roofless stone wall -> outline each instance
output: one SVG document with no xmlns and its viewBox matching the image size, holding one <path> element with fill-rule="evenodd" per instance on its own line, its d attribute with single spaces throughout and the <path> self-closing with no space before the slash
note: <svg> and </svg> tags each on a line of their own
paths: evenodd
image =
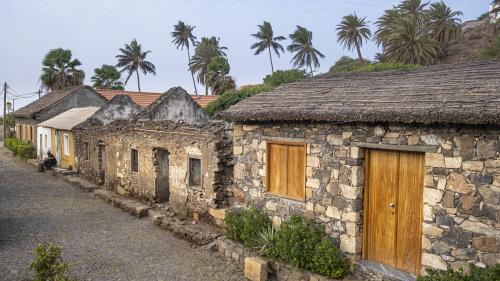
<svg viewBox="0 0 500 281">
<path fill-rule="evenodd" d="M 158 150 L 168 150 L 168 186 L 170 195 L 168 203 L 180 213 L 192 212 L 205 213 L 208 207 L 221 207 L 227 204 L 226 186 L 231 186 L 232 170 L 229 162 L 231 158 L 231 147 L 225 136 L 223 124 L 214 124 L 203 127 L 192 127 L 166 121 L 156 122 L 152 121 L 138 122 L 118 121 L 106 126 L 90 126 L 76 131 L 76 145 L 77 167 L 78 173 L 86 178 L 95 182 L 101 182 L 101 176 L 99 162 L 103 161 L 105 175 L 103 184 L 121 194 L 135 197 L 148 202 L 158 202 L 160 190 L 158 184 L 160 173 Z M 190 183 L 189 172 L 189 158 L 199 159 L 201 164 L 201 184 Z M 138 150 L 138 172 L 134 172 L 131 166 L 132 160 L 131 149 Z M 85 150 L 87 146 L 89 148 L 88 157 Z"/>
<path fill-rule="evenodd" d="M 277 225 L 294 213 L 300 213 L 325 225 L 327 231 L 336 241 L 342 251 L 355 259 L 361 258 L 363 225 L 364 149 L 354 142 L 426 147 L 423 204 L 422 269 L 426 267 L 445 269 L 449 266 L 455 269 L 461 267 L 468 268 L 467 261 L 482 266 L 490 266 L 500 262 L 500 205 L 500 128 L 491 126 L 477 127 L 448 127 L 387 125 L 376 127 L 372 125 L 294 124 L 271 123 L 264 125 L 234 124 L 234 152 L 235 158 L 233 200 L 256 206 L 264 210 Z M 270 140 L 306 143 L 306 186 L 304 202 L 282 198 L 265 192 L 266 162 L 266 142 Z"/>
</svg>

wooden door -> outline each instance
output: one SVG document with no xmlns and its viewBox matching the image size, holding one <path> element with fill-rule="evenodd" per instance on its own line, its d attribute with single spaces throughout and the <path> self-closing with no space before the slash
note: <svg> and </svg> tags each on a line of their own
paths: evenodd
<svg viewBox="0 0 500 281">
<path fill-rule="evenodd" d="M 365 211 L 363 249 L 363 258 L 386 264 L 402 270 L 418 274 L 421 266 L 421 235 L 424 165 L 424 154 L 420 153 L 378 150 L 374 149 L 366 152 L 365 205 Z"/>
<path fill-rule="evenodd" d="M 156 160 L 158 165 L 158 169 L 156 181 L 156 186 L 157 196 L 158 202 L 165 202 L 169 200 L 169 194 L 170 196 L 169 189 L 169 152 L 164 149 L 158 149 L 156 152 Z"/>
</svg>

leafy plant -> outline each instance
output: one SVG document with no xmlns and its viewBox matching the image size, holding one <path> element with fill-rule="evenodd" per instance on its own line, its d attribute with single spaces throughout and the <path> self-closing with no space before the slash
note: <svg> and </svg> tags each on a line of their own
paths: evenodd
<svg viewBox="0 0 500 281">
<path fill-rule="evenodd" d="M 339 249 L 335 246 L 330 238 L 324 237 L 320 243 L 316 245 L 311 267 L 311 271 L 328 277 L 337 279 L 342 277 L 349 273 L 349 266 L 346 260 L 342 255 Z"/>
<path fill-rule="evenodd" d="M 235 82 L 233 78 L 229 75 L 230 67 L 227 58 L 220 56 L 214 58 L 208 66 L 207 80 L 206 82 L 211 89 L 213 95 L 219 95 L 229 90 L 236 88 Z"/>
<path fill-rule="evenodd" d="M 256 49 L 255 56 L 261 53 L 267 49 L 268 51 L 272 72 L 274 74 L 274 68 L 272 59 L 271 48 L 279 58 L 280 52 L 284 52 L 284 47 L 278 42 L 281 41 L 286 40 L 286 38 L 282 36 L 274 36 L 273 29 L 269 21 L 264 21 L 262 25 L 258 25 L 259 29 L 257 33 L 250 35 L 259 41 L 251 45 L 251 49 Z"/>
<path fill-rule="evenodd" d="M 261 92 L 269 91 L 273 88 L 265 85 L 255 85 L 251 86 L 245 86 L 238 90 L 231 90 L 226 92 L 220 96 L 213 102 L 209 103 L 205 110 L 209 116 L 213 117 L 219 112 L 228 108 L 232 105 L 237 103 L 251 96 Z"/>
<path fill-rule="evenodd" d="M 294 54 L 291 60 L 295 67 L 302 68 L 302 67 L 309 68 L 311 75 L 313 74 L 313 68 L 320 68 L 319 58 L 324 58 L 325 56 L 318 50 L 313 46 L 312 40 L 313 36 L 311 31 L 304 27 L 296 25 L 298 26 L 295 32 L 289 35 L 289 38 L 293 41 L 287 48 L 288 51 Z"/>
<path fill-rule="evenodd" d="M 36 151 L 32 145 L 28 143 L 19 143 L 17 146 L 16 155 L 23 159 L 23 160 L 32 159 L 36 158 Z"/>
<path fill-rule="evenodd" d="M 295 69 L 291 69 L 289 70 L 278 70 L 272 74 L 271 75 L 267 75 L 263 80 L 264 81 L 264 85 L 271 87 L 275 87 L 279 86 L 283 84 L 291 83 L 305 78 L 308 76 L 304 70 Z"/>
<path fill-rule="evenodd" d="M 295 266 L 306 269 L 311 270 L 316 247 L 322 240 L 325 235 L 323 227 L 314 223 L 312 220 L 307 220 L 300 216 L 295 214 L 291 216 L 289 221 L 282 224 L 280 230 L 277 234 L 275 246 L 272 252 L 279 258 Z"/>
<path fill-rule="evenodd" d="M 225 223 L 227 228 L 228 238 L 241 242 L 246 246 L 253 247 L 257 246 L 256 238 L 258 233 L 270 226 L 270 222 L 267 216 L 255 208 L 250 208 L 248 209 L 232 210 L 228 212 L 225 219 Z"/>
<path fill-rule="evenodd" d="M 17 154 L 17 149 L 19 142 L 20 141 L 16 138 L 6 138 L 5 140 L 5 144 L 8 149 L 15 155 Z"/>
<path fill-rule="evenodd" d="M 186 47 L 188 58 L 188 67 L 191 62 L 190 47 L 195 45 L 196 36 L 193 35 L 193 31 L 195 28 L 195 26 L 192 26 L 181 21 L 177 21 L 179 22 L 174 26 L 174 31 L 170 33 L 173 38 L 172 44 L 173 42 L 176 46 L 176 48 L 182 50 Z M 198 94 L 193 72 L 190 71 L 191 73 L 194 88 L 196 96 Z"/>
<path fill-rule="evenodd" d="M 119 48 L 120 54 L 115 56 L 118 61 L 116 66 L 121 68 L 120 72 L 128 72 L 127 77 L 125 80 L 125 84 L 127 84 L 131 76 L 135 73 L 137 77 L 138 92 L 141 92 L 140 83 L 139 70 L 145 75 L 149 73 L 156 75 L 155 68 L 154 64 L 146 60 L 147 55 L 152 52 L 150 50 L 144 51 L 142 49 L 142 45 L 138 43 L 136 39 L 133 39 L 130 44 L 125 44 L 124 48 Z"/>
<path fill-rule="evenodd" d="M 40 80 L 42 87 L 50 91 L 57 90 L 76 85 L 82 85 L 85 75 L 84 71 L 76 68 L 82 65 L 78 59 L 72 59 L 72 52 L 68 49 L 57 48 L 55 49 L 51 49 L 44 57 L 42 64 L 42 73 L 40 76 Z"/>
<path fill-rule="evenodd" d="M 62 281 L 77 280 L 69 276 L 69 268 L 68 264 L 64 262 L 61 256 L 61 249 L 53 243 L 44 243 L 36 246 L 35 251 L 35 257 L 33 261 L 30 266 L 30 270 L 32 270 L 35 272 L 34 281 Z"/>
<path fill-rule="evenodd" d="M 104 64 L 99 68 L 94 69 L 95 74 L 91 78 L 92 83 L 94 88 L 99 89 L 107 89 L 120 90 L 124 90 L 123 84 L 120 80 L 121 76 L 120 72 L 113 66 Z"/>
<path fill-rule="evenodd" d="M 194 53 L 189 64 L 189 68 L 192 73 L 196 74 L 197 79 L 200 83 L 205 85 L 205 94 L 208 95 L 208 67 L 214 58 L 221 56 L 226 57 L 225 49 L 226 51 L 228 47 L 220 46 L 220 39 L 215 37 L 203 37 L 198 43 L 197 41 Z"/>
<path fill-rule="evenodd" d="M 274 247 L 276 240 L 276 229 L 272 226 L 271 225 L 266 228 L 262 229 L 261 231 L 257 233 L 257 236 L 255 240 L 255 246 L 263 256 L 272 256 L 272 254 L 271 253 Z"/>
<path fill-rule="evenodd" d="M 481 268 L 471 264 L 470 267 L 470 274 L 465 274 L 461 268 L 459 271 L 454 271 L 451 269 L 446 270 L 448 271 L 443 271 L 431 269 L 427 269 L 427 276 L 420 276 L 416 281 L 481 281 L 496 280 L 500 280 L 500 264 L 498 264 L 494 267 L 488 268 Z"/>
<path fill-rule="evenodd" d="M 332 73 L 353 72 L 357 73 L 364 72 L 375 72 L 393 70 L 408 70 L 415 69 L 421 67 L 418 65 L 407 64 L 389 63 L 374 63 L 376 64 L 363 65 L 357 64 L 347 65 L 337 68 L 333 67 L 330 71 Z"/>
<path fill-rule="evenodd" d="M 364 41 L 368 41 L 372 35 L 368 25 L 369 22 L 366 21 L 366 17 L 362 18 L 358 17 L 355 13 L 343 17 L 341 23 L 337 27 L 337 34 L 338 40 L 343 46 L 349 50 L 356 50 L 358 54 L 358 58 L 360 62 L 365 63 L 361 53 L 361 48 Z"/>
</svg>

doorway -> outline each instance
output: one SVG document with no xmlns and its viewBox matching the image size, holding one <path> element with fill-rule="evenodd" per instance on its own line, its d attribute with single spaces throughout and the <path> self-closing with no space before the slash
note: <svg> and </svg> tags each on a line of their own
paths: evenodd
<svg viewBox="0 0 500 281">
<path fill-rule="evenodd" d="M 56 147 L 56 156 L 57 164 L 60 165 L 61 161 L 61 152 L 60 154 L 61 146 L 61 138 L 60 131 L 58 130 L 55 131 Z"/>
<path fill-rule="evenodd" d="M 168 150 L 164 149 L 156 149 L 156 162 L 157 168 L 155 184 L 156 196 L 159 203 L 168 201 L 170 193 L 169 192 L 169 154 Z"/>
<path fill-rule="evenodd" d="M 414 274 L 419 275 L 421 267 L 421 254 L 423 194 L 424 166 L 424 153 L 371 149 L 366 151 L 365 191 L 364 208 L 365 212 L 363 230 L 363 258 L 385 264 Z"/>
<path fill-rule="evenodd" d="M 105 183 L 105 166 L 106 160 L 105 145 L 101 142 L 99 142 L 98 145 L 98 161 L 99 175 L 100 183 L 103 184 Z"/>
</svg>

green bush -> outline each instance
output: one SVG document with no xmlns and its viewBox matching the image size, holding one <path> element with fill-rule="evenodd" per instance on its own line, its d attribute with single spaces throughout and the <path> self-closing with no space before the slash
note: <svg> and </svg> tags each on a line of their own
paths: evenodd
<svg viewBox="0 0 500 281">
<path fill-rule="evenodd" d="M 279 70 L 270 75 L 268 75 L 263 79 L 264 81 L 264 85 L 266 85 L 272 87 L 276 87 L 285 84 L 290 83 L 306 78 L 307 76 L 306 72 L 303 70 L 295 69 L 291 69 L 289 70 Z"/>
<path fill-rule="evenodd" d="M 277 234 L 275 246 L 272 252 L 278 258 L 298 267 L 306 269 L 311 269 L 313 259 L 315 255 L 315 248 L 322 240 L 325 235 L 323 227 L 316 224 L 311 220 L 307 220 L 300 216 L 295 214 L 291 216 L 289 221 L 282 224 Z"/>
<path fill-rule="evenodd" d="M 393 70 L 408 70 L 415 69 L 420 67 L 419 65 L 405 64 L 383 63 L 363 64 L 356 62 L 357 63 L 348 64 L 337 67 L 333 66 L 330 70 L 330 73 L 342 73 L 351 72 L 355 73 L 368 72 L 375 72 Z"/>
<path fill-rule="evenodd" d="M 311 267 L 311 271 L 328 277 L 337 279 L 342 277 L 349 273 L 349 267 L 348 263 L 340 251 L 333 243 L 330 238 L 324 237 L 322 241 L 318 244 L 316 246 Z"/>
<path fill-rule="evenodd" d="M 500 59 L 500 35 L 498 36 L 496 36 L 489 45 L 488 47 L 481 51 L 480 56 L 481 59 Z"/>
<path fill-rule="evenodd" d="M 17 152 L 19 141 L 15 138 L 9 138 L 5 139 L 5 145 L 15 156 L 17 153 Z"/>
<path fill-rule="evenodd" d="M 53 243 L 46 243 L 44 244 L 39 244 L 35 249 L 35 257 L 33 261 L 30 266 L 30 270 L 32 270 L 35 272 L 34 281 L 62 281 L 77 280 L 69 276 L 69 268 L 67 264 L 63 260 L 61 256 L 61 249 Z"/>
<path fill-rule="evenodd" d="M 272 88 L 268 86 L 264 85 L 255 85 L 243 87 L 238 90 L 231 90 L 226 92 L 220 96 L 214 101 L 208 104 L 205 110 L 210 117 L 214 116 L 219 112 L 228 108 L 232 105 L 237 103 L 249 97 L 258 93 L 272 90 Z"/>
<path fill-rule="evenodd" d="M 331 67 L 329 71 L 330 73 L 345 72 L 352 72 L 356 70 L 365 65 L 357 59 L 354 59 L 347 56 L 343 56 L 337 60 L 335 64 Z"/>
<path fill-rule="evenodd" d="M 231 210 L 227 213 L 224 221 L 226 225 L 227 231 L 227 236 L 231 239 L 241 242 L 246 246 L 251 247 L 255 247 L 258 245 L 257 240 L 258 235 L 262 230 L 267 228 L 271 225 L 269 220 L 267 216 L 258 210 L 254 208 L 250 208 L 248 209 L 235 209 Z"/>
<path fill-rule="evenodd" d="M 427 269 L 427 276 L 420 276 L 416 281 L 479 281 L 500 280 L 500 264 L 498 264 L 494 267 L 488 268 L 482 268 L 475 266 L 472 263 L 470 266 L 470 274 L 464 274 L 462 268 L 458 271 L 454 271 L 450 269 L 447 271 L 442 271 L 430 269 Z"/>
<path fill-rule="evenodd" d="M 32 159 L 36 158 L 36 152 L 32 145 L 28 143 L 19 143 L 17 147 L 17 150 L 16 155 L 20 157 L 20 158 L 24 160 L 28 159 Z"/>
</svg>

